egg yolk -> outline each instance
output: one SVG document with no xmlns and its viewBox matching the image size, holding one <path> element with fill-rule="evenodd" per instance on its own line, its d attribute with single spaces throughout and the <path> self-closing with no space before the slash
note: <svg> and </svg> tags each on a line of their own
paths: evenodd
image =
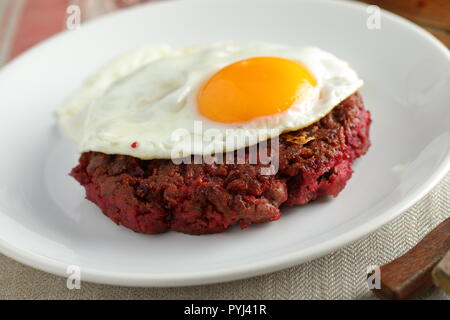
<svg viewBox="0 0 450 320">
<path fill-rule="evenodd" d="M 197 96 L 198 109 L 202 115 L 213 121 L 225 123 L 248 121 L 258 117 L 271 115 L 283 112 L 287 109 L 296 101 L 302 101 L 310 95 L 311 91 L 317 84 L 315 77 L 301 64 L 287 59 L 276 57 L 256 57 L 237 62 L 226 67 L 214 74 L 202 87 Z"/>
</svg>

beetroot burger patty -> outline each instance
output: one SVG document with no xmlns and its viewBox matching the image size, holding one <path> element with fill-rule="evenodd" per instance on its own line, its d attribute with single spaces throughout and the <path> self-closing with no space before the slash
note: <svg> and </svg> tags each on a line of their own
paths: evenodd
<svg viewBox="0 0 450 320">
<path fill-rule="evenodd" d="M 87 199 L 99 206 L 105 215 L 117 223 L 138 232 L 153 234 L 173 230 L 190 234 L 201 234 L 222 232 L 230 226 L 239 223 L 242 229 L 252 224 L 280 219 L 280 206 L 302 205 L 326 195 L 337 196 L 352 175 L 351 165 L 354 159 L 366 153 L 370 145 L 369 137 L 370 113 L 364 109 L 361 97 L 357 93 L 352 95 L 333 109 L 333 111 L 316 123 L 298 131 L 282 134 L 279 143 L 279 171 L 274 175 L 261 175 L 260 170 L 263 164 L 175 164 L 170 160 L 141 160 L 133 157 L 120 155 L 108 155 L 96 152 L 88 152 L 81 155 L 78 166 L 72 170 L 71 175 L 85 187 Z"/>
</svg>

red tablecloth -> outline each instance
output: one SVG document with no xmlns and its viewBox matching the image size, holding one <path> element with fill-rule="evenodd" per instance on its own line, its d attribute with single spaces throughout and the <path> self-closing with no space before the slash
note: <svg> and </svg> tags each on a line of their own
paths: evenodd
<svg viewBox="0 0 450 320">
<path fill-rule="evenodd" d="M 85 21 L 100 15 L 122 8 L 153 0 L 0 0 L 0 65 L 10 60 L 25 50 L 31 47 L 41 41 L 65 29 L 66 28 L 67 10 L 70 5 L 78 5 L 81 10 L 81 20 Z"/>
</svg>

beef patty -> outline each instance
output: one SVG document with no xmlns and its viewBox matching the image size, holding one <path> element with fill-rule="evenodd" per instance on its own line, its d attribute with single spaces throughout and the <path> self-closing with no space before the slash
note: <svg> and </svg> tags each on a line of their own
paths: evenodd
<svg viewBox="0 0 450 320">
<path fill-rule="evenodd" d="M 138 232 L 151 234 L 164 232 L 170 230 L 191 234 L 201 234 L 222 232 L 230 226 L 238 222 L 243 229 L 251 224 L 276 220 L 280 218 L 280 206 L 302 205 L 326 195 L 337 196 L 352 175 L 351 165 L 354 159 L 366 153 L 370 145 L 369 130 L 371 120 L 369 111 L 365 110 L 360 95 L 356 92 L 338 105 L 326 116 L 319 121 L 301 130 L 280 135 L 279 144 L 279 171 L 273 175 L 263 175 L 259 170 L 267 165 L 260 164 L 175 164 L 170 160 L 145 160 L 123 155 L 109 155 L 97 152 L 86 152 L 81 155 L 78 166 L 73 169 L 71 174 L 86 190 L 86 197 L 100 207 L 104 214 L 117 223 Z M 246 157 L 250 150 L 246 149 Z"/>
</svg>

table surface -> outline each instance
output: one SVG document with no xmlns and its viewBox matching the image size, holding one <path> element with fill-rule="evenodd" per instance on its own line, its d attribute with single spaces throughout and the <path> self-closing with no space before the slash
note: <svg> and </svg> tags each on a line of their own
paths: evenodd
<svg viewBox="0 0 450 320">
<path fill-rule="evenodd" d="M 178 288 L 137 288 L 117 287 L 83 282 L 80 290 L 68 290 L 66 284 L 66 279 L 35 270 L 0 255 L 0 299 L 355 299 L 375 299 L 368 289 L 365 278 L 368 266 L 383 264 L 402 254 L 414 245 L 438 224 L 450 216 L 450 174 L 448 174 L 435 189 L 402 215 L 370 235 L 340 250 L 305 264 L 278 272 L 249 279 L 213 285 Z M 83 21 L 85 21 L 115 10 L 149 0 L 0 0 L 0 65 L 6 63 L 25 50 L 46 38 L 65 29 L 66 8 L 73 3 L 81 6 Z M 381 0 L 364 2 L 374 4 L 403 16 L 420 25 L 450 47 L 450 0 Z M 450 297 L 438 289 L 432 289 L 418 299 L 449 299 Z"/>
<path fill-rule="evenodd" d="M 450 0 L 373 0 L 371 1 L 363 1 L 369 4 L 374 4 L 380 7 L 402 16 L 416 23 L 431 33 L 449 48 L 450 48 Z"/>
</svg>

